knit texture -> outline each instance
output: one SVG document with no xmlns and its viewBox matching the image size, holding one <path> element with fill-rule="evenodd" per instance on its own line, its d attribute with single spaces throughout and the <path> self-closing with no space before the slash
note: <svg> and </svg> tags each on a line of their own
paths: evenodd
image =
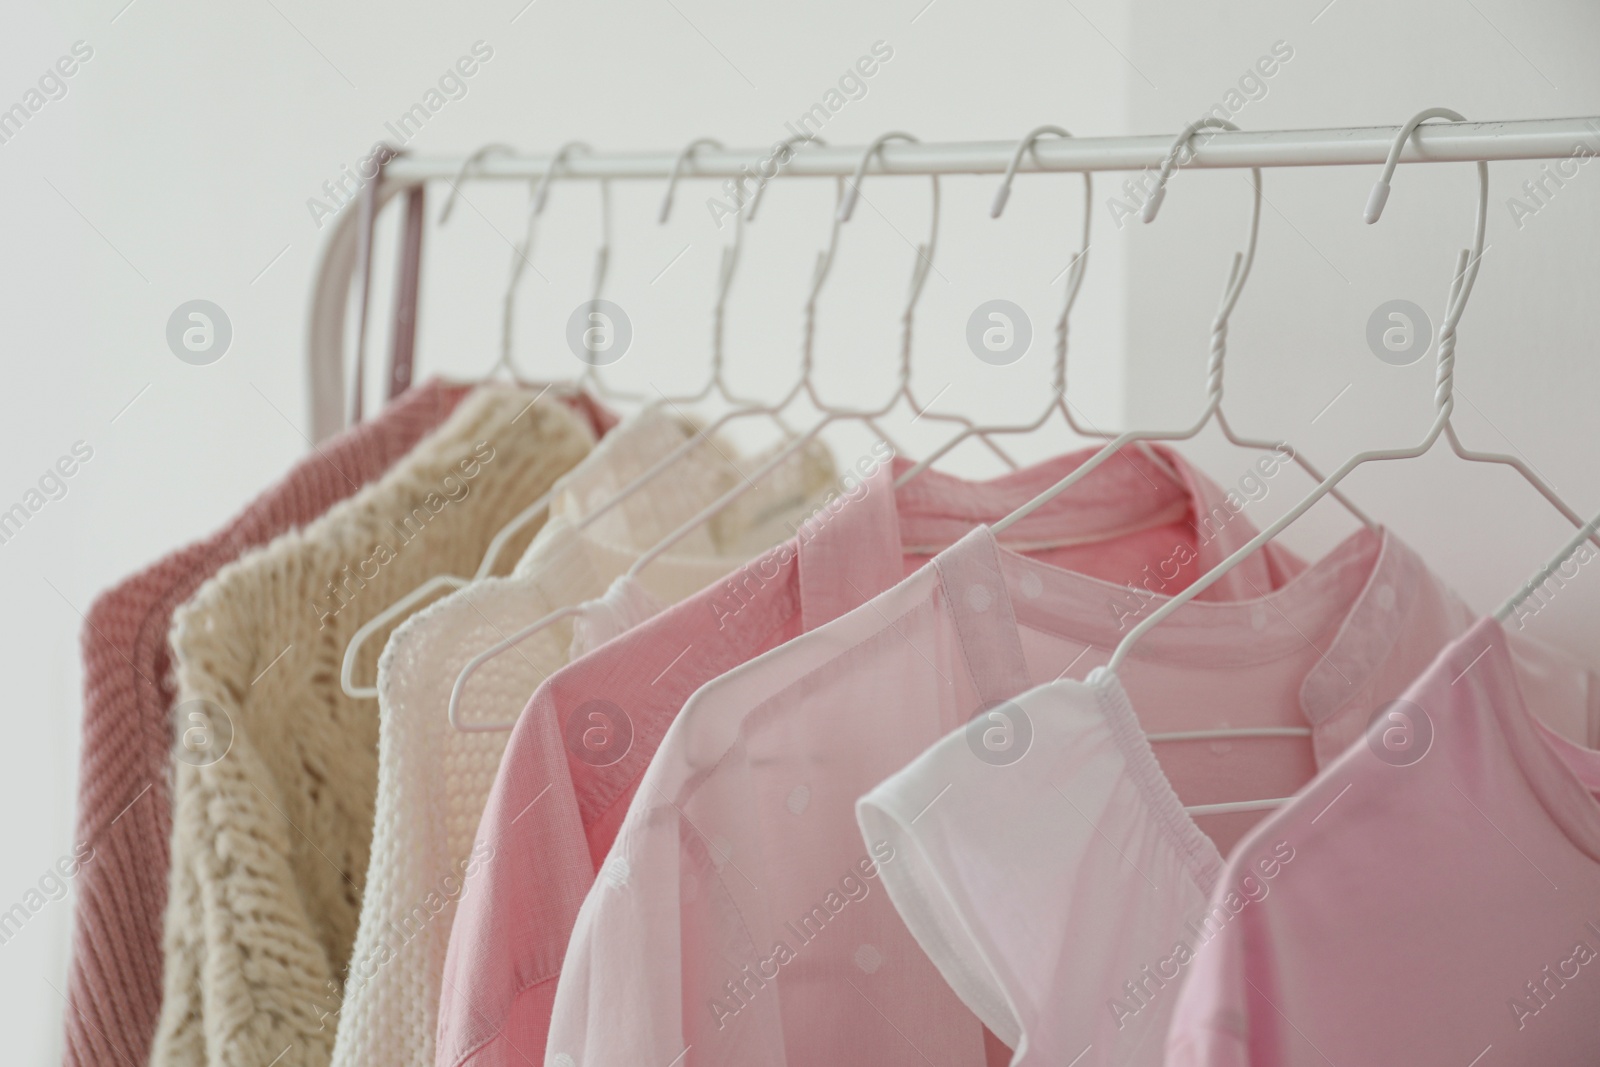
<svg viewBox="0 0 1600 1067">
<path fill-rule="evenodd" d="M 447 416 L 469 389 L 433 381 L 407 392 L 371 421 L 333 439 L 301 461 L 217 534 L 173 553 L 99 596 L 88 612 L 82 638 L 85 683 L 76 839 L 94 850 L 77 875 L 73 942 L 66 987 L 65 1067 L 124 1067 L 146 1063 L 159 1009 L 162 967 L 161 922 L 167 899 L 171 821 L 172 684 L 167 638 L 173 612 L 221 567 L 244 552 L 308 522 L 380 475 Z"/>
<path fill-rule="evenodd" d="M 170 895 L 165 917 L 163 999 L 151 1063 L 232 1067 L 325 1067 L 331 1052 L 340 984 L 351 950 L 368 862 L 376 787 L 378 715 L 375 701 L 348 698 L 339 687 L 339 661 L 352 635 L 365 621 L 436 573 L 472 573 L 493 533 L 583 457 L 592 445 L 592 430 L 563 405 L 508 386 L 479 389 L 387 475 L 302 530 L 289 532 L 219 571 L 175 616 L 171 635 L 177 691 Z M 365 645 L 357 677 L 371 678 L 384 633 Z"/>
<path fill-rule="evenodd" d="M 338 1022 L 333 1067 L 431 1067 L 450 929 L 466 877 L 496 860 L 494 841 L 473 845 L 509 731 L 461 732 L 447 721 L 448 696 L 461 669 L 474 655 L 559 608 L 582 604 L 580 612 L 488 661 L 463 692 L 462 719 L 473 724 L 513 722 L 541 680 L 633 618 L 646 617 L 714 582 L 789 532 L 832 481 L 833 463 L 820 443 L 800 451 L 717 517 L 686 536 L 616 596 L 613 581 L 636 559 L 742 480 L 730 457 L 748 473 L 764 460 L 739 457 L 727 443 L 704 444 L 659 474 L 650 484 L 576 531 L 576 525 L 697 431 L 680 419 L 649 409 L 619 426 L 560 484 L 549 520 L 510 577 L 486 579 L 432 604 L 394 630 L 379 662 L 380 722 L 378 789 L 374 836 L 359 930 Z"/>
</svg>

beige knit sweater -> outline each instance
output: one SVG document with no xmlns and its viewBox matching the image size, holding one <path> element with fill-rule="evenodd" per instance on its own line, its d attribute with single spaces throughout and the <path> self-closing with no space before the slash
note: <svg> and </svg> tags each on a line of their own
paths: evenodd
<svg viewBox="0 0 1600 1067">
<path fill-rule="evenodd" d="M 304 529 L 283 536 L 219 571 L 175 616 L 171 638 L 177 685 L 174 807 L 163 1002 L 151 1063 L 187 1067 L 325 1067 L 331 1055 L 342 978 L 352 949 L 369 857 L 376 791 L 378 712 L 376 701 L 347 698 L 339 684 L 340 659 L 351 636 L 365 621 L 434 574 L 471 574 L 496 531 L 588 453 L 592 431 L 563 404 L 509 387 L 486 387 L 463 401 L 451 418 L 385 476 Z M 386 632 L 366 642 L 356 678 L 370 680 Z M 500 557 L 509 568 L 534 528 Z"/>
</svg>

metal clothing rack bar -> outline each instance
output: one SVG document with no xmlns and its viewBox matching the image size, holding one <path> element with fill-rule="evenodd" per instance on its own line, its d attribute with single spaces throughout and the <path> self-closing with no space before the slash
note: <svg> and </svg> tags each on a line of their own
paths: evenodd
<svg viewBox="0 0 1600 1067">
<path fill-rule="evenodd" d="M 1600 116 L 1571 118 L 1427 124 L 1417 129 L 1400 158 L 1403 163 L 1486 161 L 1567 157 L 1581 149 L 1600 154 Z M 1195 157 L 1185 166 L 1210 168 L 1376 165 L 1384 163 L 1399 125 L 1278 131 L 1219 131 L 1197 138 Z M 1020 171 L 1131 171 L 1159 167 L 1173 144 L 1174 134 L 1040 139 L 1020 163 Z M 874 158 L 871 172 L 904 175 L 1004 173 L 1016 148 L 1016 139 L 1002 141 L 886 144 Z M 667 179 L 678 156 L 677 151 L 569 154 L 555 177 L 562 179 Z M 747 149 L 703 149 L 683 164 L 682 175 L 717 178 L 757 177 L 762 161 L 771 161 L 773 147 Z M 766 177 L 775 169 L 785 176 L 848 176 L 855 172 L 864 148 L 813 145 L 799 148 L 779 169 L 769 162 Z M 407 185 L 422 181 L 454 178 L 461 171 L 462 157 L 403 155 L 384 169 L 383 182 Z M 488 158 L 474 172 L 474 179 L 530 180 L 542 177 L 552 163 L 550 154 Z"/>
<path fill-rule="evenodd" d="M 1600 116 L 1480 122 L 1444 122 L 1421 125 L 1407 142 L 1399 161 L 1403 163 L 1426 163 L 1553 159 L 1600 153 Z M 1209 131 L 1194 140 L 1195 152 L 1186 167 L 1223 168 L 1383 165 L 1399 125 L 1274 131 Z M 345 303 L 354 267 L 355 213 L 344 212 L 322 249 L 308 345 L 313 440 L 321 441 L 341 428 L 344 399 L 343 338 Z M 776 176 L 842 177 L 854 174 L 864 148 L 805 145 L 779 166 L 773 156 L 775 144 L 765 148 L 724 150 L 707 146 L 682 163 L 681 176 L 762 181 Z M 1017 167 L 1022 172 L 1136 171 L 1160 168 L 1176 136 L 1163 135 L 1039 139 Z M 1004 173 L 1017 146 L 1016 139 L 980 142 L 886 144 L 873 156 L 870 172 L 905 175 Z M 668 179 L 679 157 L 676 151 L 568 154 L 555 179 Z M 392 160 L 382 169 L 379 203 L 399 192 L 433 180 L 455 180 L 466 157 L 405 155 Z M 524 156 L 487 156 L 474 168 L 473 179 L 529 181 L 546 175 L 552 163 L 550 153 Z"/>
</svg>

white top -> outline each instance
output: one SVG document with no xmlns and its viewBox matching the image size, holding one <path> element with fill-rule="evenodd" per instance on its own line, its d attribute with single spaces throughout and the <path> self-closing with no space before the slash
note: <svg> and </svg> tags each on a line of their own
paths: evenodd
<svg viewBox="0 0 1600 1067">
<path fill-rule="evenodd" d="M 565 476 L 550 506 L 550 516 L 510 576 L 488 578 L 429 605 L 394 630 L 379 661 L 379 767 L 373 843 L 359 925 L 338 1016 L 333 1062 L 336 1067 L 431 1067 L 448 934 L 465 875 L 493 858 L 493 842 L 474 848 L 474 838 L 509 732 L 457 732 L 446 718 L 450 690 L 466 661 L 505 636 L 564 606 L 583 605 L 583 615 L 562 621 L 494 658 L 472 677 L 459 709 L 464 722 L 512 722 L 543 678 L 628 626 L 716 581 L 782 535 L 833 477 L 832 461 L 821 446 L 802 452 L 717 518 L 643 571 L 637 583 L 615 581 L 642 553 L 735 485 L 741 476 L 724 457 L 732 452 L 724 442 L 703 445 L 663 472 L 655 482 L 580 530 L 577 523 L 693 433 L 696 429 L 657 411 L 647 411 L 613 429 L 584 461 Z M 748 471 L 763 461 L 740 459 L 738 466 Z"/>
<path fill-rule="evenodd" d="M 1186 813 L 1159 765 L 1120 681 L 1097 668 L 1085 682 L 1061 681 L 1033 689 L 946 737 L 858 802 L 857 817 L 867 841 L 888 841 L 898 858 L 880 872 L 897 912 L 957 995 L 1015 1053 L 1012 1064 L 1159 1065 L 1176 983 L 1188 959 L 1171 959 L 1190 922 L 1202 917 L 1223 862 L 1214 844 Z M 984 732 L 1026 733 L 1032 740 L 1021 757 L 999 745 L 985 746 Z M 1140 1000 L 1129 999 L 1124 982 L 1143 992 Z"/>
</svg>

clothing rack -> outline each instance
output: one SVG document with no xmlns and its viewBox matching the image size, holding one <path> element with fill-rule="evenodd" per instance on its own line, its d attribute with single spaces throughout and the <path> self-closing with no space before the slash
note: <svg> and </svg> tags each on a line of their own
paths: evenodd
<svg viewBox="0 0 1600 1067">
<path fill-rule="evenodd" d="M 678 151 L 609 153 L 573 151 L 558 160 L 554 154 L 486 155 L 473 162 L 471 180 L 618 180 L 687 177 L 762 180 L 774 177 L 849 177 L 859 168 L 864 147 L 800 144 L 780 166 L 773 157 L 775 148 L 719 149 L 706 144 L 686 158 Z M 321 252 L 311 311 L 308 350 L 312 438 L 319 443 L 343 427 L 345 415 L 345 317 L 350 287 L 357 270 L 360 210 L 343 210 Z M 1442 122 L 1418 126 L 1398 159 L 1404 164 L 1553 159 L 1600 153 L 1600 116 L 1479 122 Z M 1205 169 L 1272 167 L 1383 165 L 1401 125 L 1382 126 L 1268 131 L 1206 130 L 1192 142 L 1192 154 L 1183 166 Z M 1039 139 L 1015 164 L 1019 172 L 1092 172 L 1158 170 L 1171 151 L 1176 134 Z M 885 143 L 872 157 L 867 172 L 897 175 L 1002 174 L 1013 164 L 1017 140 L 974 142 Z M 379 173 L 378 207 L 395 195 L 433 181 L 458 181 L 468 160 L 465 156 L 404 156 L 391 159 Z"/>
<path fill-rule="evenodd" d="M 1384 164 L 1400 125 L 1386 126 L 1274 131 L 1206 131 L 1189 167 L 1229 168 Z M 1572 155 L 1580 144 L 1600 153 L 1600 117 L 1430 124 L 1418 128 L 1400 159 L 1405 163 L 1554 158 Z M 1176 134 L 1041 139 L 1019 164 L 1018 171 L 1120 171 L 1159 168 L 1171 149 Z M 871 172 L 908 175 L 1004 173 L 1016 150 L 1016 139 L 1002 141 L 886 144 L 875 156 Z M 671 176 L 680 153 L 670 152 L 569 154 L 553 177 L 561 179 L 665 179 Z M 863 146 L 799 146 L 780 171 L 789 176 L 848 176 L 856 172 Z M 770 156 L 773 149 L 714 149 L 707 146 L 682 163 L 682 177 L 736 177 Z M 421 181 L 456 178 L 465 160 L 461 157 L 402 156 L 387 164 L 383 181 L 410 185 Z M 549 170 L 553 156 L 541 154 L 515 157 L 486 156 L 473 171 L 474 179 L 537 180 Z"/>
</svg>

